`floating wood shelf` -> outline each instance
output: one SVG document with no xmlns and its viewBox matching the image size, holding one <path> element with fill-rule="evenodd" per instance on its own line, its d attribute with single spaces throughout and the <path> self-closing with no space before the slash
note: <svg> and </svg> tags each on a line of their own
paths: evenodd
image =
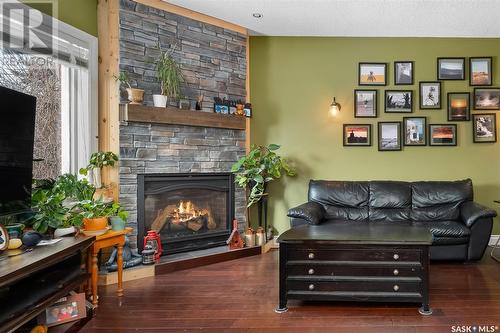
<svg viewBox="0 0 500 333">
<path fill-rule="evenodd" d="M 198 111 L 182 110 L 172 107 L 163 108 L 140 105 L 134 105 L 128 104 L 128 115 L 126 121 L 131 122 L 154 123 L 192 126 L 244 130 L 246 129 L 246 118 L 242 116 L 227 115 Z"/>
</svg>

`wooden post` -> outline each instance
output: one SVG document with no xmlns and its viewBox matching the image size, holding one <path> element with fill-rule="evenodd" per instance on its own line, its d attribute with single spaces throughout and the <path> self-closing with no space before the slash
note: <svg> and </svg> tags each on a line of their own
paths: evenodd
<svg viewBox="0 0 500 333">
<path fill-rule="evenodd" d="M 99 134 L 99 151 L 111 151 L 119 155 L 119 85 L 115 79 L 119 72 L 119 0 L 98 0 L 97 11 L 98 9 L 98 26 L 99 46 L 98 51 L 99 55 L 98 59 L 99 65 L 98 70 L 99 76 L 98 90 L 99 94 L 98 98 Z M 104 168 L 102 174 L 102 179 L 103 183 L 110 186 L 113 198 L 117 202 L 119 193 L 119 166 L 112 168 Z"/>
<path fill-rule="evenodd" d="M 245 81 L 246 87 L 246 102 L 251 102 L 250 97 L 250 44 L 249 35 L 247 30 L 246 36 L 247 34 L 246 43 L 246 83 Z M 251 134 L 251 124 L 250 119 L 252 118 L 246 118 L 246 138 L 245 143 L 246 153 L 248 154 L 250 150 L 251 140 L 250 136 Z"/>
</svg>

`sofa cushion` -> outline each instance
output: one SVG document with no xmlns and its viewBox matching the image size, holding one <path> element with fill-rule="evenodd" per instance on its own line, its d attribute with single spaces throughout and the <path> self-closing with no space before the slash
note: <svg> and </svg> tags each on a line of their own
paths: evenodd
<svg viewBox="0 0 500 333">
<path fill-rule="evenodd" d="M 369 205 L 369 217 L 370 221 L 402 221 L 409 220 L 411 207 L 411 196 L 412 194 L 411 183 L 394 181 L 373 181 L 369 183 L 370 188 Z"/>
<path fill-rule="evenodd" d="M 338 181 L 311 180 L 309 186 L 309 201 L 313 201 L 322 204 L 325 209 L 325 219 L 332 219 L 368 220 L 368 214 L 369 187 L 368 182 Z"/>
<path fill-rule="evenodd" d="M 462 203 L 473 199 L 472 184 L 471 179 L 457 181 L 438 181 L 416 182 L 412 183 L 412 208 L 410 217 L 414 221 L 433 221 L 458 220 L 460 213 L 459 207 Z"/>
<path fill-rule="evenodd" d="M 458 244 L 467 243 L 469 239 L 471 233 L 470 229 L 466 227 L 463 223 L 455 221 L 435 221 L 431 222 L 427 221 L 416 221 L 411 223 L 412 225 L 420 227 L 428 228 L 434 236 L 433 244 Z"/>
</svg>

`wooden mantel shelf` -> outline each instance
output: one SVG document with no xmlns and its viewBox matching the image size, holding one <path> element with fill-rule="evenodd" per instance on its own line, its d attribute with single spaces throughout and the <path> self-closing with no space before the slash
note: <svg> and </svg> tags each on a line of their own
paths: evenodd
<svg viewBox="0 0 500 333">
<path fill-rule="evenodd" d="M 182 110 L 172 107 L 163 108 L 141 105 L 136 105 L 128 104 L 128 116 L 126 121 L 131 122 L 154 123 L 192 126 L 244 130 L 246 129 L 246 117 L 243 116 L 227 115 L 198 111 Z"/>
</svg>

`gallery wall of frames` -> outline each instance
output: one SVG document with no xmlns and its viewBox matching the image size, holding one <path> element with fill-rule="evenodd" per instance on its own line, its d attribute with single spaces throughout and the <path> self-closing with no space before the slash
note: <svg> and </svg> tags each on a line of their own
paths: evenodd
<svg viewBox="0 0 500 333">
<path fill-rule="evenodd" d="M 343 125 L 343 145 L 353 147 L 372 146 L 373 131 L 377 130 L 377 145 L 379 151 L 399 151 L 408 146 L 457 146 L 457 122 L 470 122 L 473 143 L 496 143 L 496 113 L 487 111 L 500 111 L 500 87 L 493 87 L 493 57 L 446 57 L 436 59 L 436 77 L 425 81 L 418 81 L 418 90 L 412 89 L 416 84 L 414 80 L 416 67 L 414 61 L 395 61 L 391 63 L 365 62 L 358 64 L 358 88 L 354 90 L 354 118 L 377 118 L 380 112 L 395 114 L 408 114 L 399 121 L 391 121 L 377 122 L 377 129 L 372 129 L 372 125 L 360 123 Z M 427 123 L 426 112 L 447 112 L 447 123 Z M 443 88 L 446 81 L 464 81 L 464 88 L 459 91 L 447 91 Z M 392 78 L 394 85 L 402 88 L 383 90 L 379 87 L 387 86 Z M 379 98 L 383 98 L 383 110 L 378 110 Z M 388 77 L 388 66 L 392 66 L 393 78 Z"/>
</svg>

